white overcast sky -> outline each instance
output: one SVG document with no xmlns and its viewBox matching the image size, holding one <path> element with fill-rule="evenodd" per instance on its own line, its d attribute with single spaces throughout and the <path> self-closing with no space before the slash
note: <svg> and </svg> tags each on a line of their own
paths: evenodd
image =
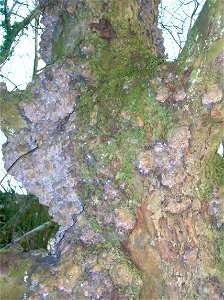
<svg viewBox="0 0 224 300">
<path fill-rule="evenodd" d="M 190 16 L 195 6 L 196 0 L 185 1 L 187 4 L 180 6 L 180 1 L 174 0 L 162 0 L 161 8 L 162 8 L 161 16 L 163 25 L 174 34 L 175 41 L 168 31 L 163 31 L 165 46 L 167 52 L 170 60 L 177 59 L 180 49 L 177 44 L 181 41 L 181 46 L 183 47 L 189 27 Z M 16 86 L 20 89 L 25 89 L 27 84 L 31 80 L 34 56 L 34 34 L 33 30 L 30 26 L 25 35 L 23 35 L 15 48 L 14 56 L 5 65 L 2 70 L 2 75 L 11 80 L 6 82 L 8 90 L 13 90 Z M 9 187 L 8 182 L 10 182 L 10 186 L 14 188 L 19 193 L 26 193 L 25 189 L 21 189 L 21 184 L 18 184 L 9 174 L 2 184 L 6 190 Z M 0 130 L 0 180 L 6 173 L 4 167 L 4 163 L 2 159 L 2 153 L 1 148 L 2 144 L 6 142 L 6 138 Z M 21 15 L 28 14 L 27 6 L 22 6 L 18 12 Z M 3 32 L 0 27 L 0 45 L 2 41 Z M 200 1 L 199 12 L 205 1 L 205 0 Z M 27 5 L 33 2 L 30 0 L 26 0 Z M 13 3 L 13 0 L 9 0 L 9 2 Z M 0 185 L 0 190 L 4 190 L 3 189 Z M 184 19 L 184 23 L 180 21 Z M 174 19 L 174 12 L 176 15 Z M 15 84 L 14 86 L 11 82 Z M 43 67 L 42 63 L 41 67 Z"/>
</svg>

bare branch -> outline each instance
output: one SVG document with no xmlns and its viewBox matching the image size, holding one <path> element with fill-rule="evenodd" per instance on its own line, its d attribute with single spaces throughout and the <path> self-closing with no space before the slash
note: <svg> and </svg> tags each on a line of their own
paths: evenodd
<svg viewBox="0 0 224 300">
<path fill-rule="evenodd" d="M 10 17 L 15 7 L 18 3 L 19 2 L 15 1 L 12 6 L 8 13 L 9 18 Z"/>
<path fill-rule="evenodd" d="M 4 78 L 5 80 L 10 82 L 10 83 L 14 85 L 14 89 L 17 89 L 19 87 L 7 77 L 2 74 L 0 74 L 0 77 Z"/>
<path fill-rule="evenodd" d="M 5 28 L 8 35 L 10 31 L 10 21 L 8 13 L 8 9 L 7 0 L 5 0 L 4 3 L 4 12 L 5 24 Z"/>
<path fill-rule="evenodd" d="M 46 230 L 48 228 L 53 226 L 54 224 L 54 222 L 53 221 L 49 221 L 42 224 L 34 229 L 24 234 L 20 237 L 16 239 L 11 243 L 7 245 L 4 247 L 2 248 L 4 249 L 8 248 L 13 245 L 16 244 L 23 242 L 23 241 L 31 238 L 35 235 L 41 231 Z"/>
<path fill-rule="evenodd" d="M 38 60 L 39 60 L 38 56 L 38 52 L 39 38 L 38 26 L 39 24 L 39 16 L 35 18 L 34 31 L 35 29 L 35 49 L 34 58 L 33 73 L 32 78 L 34 79 L 37 74 L 38 64 Z M 37 0 L 36 0 L 36 4 L 37 4 Z"/>
<path fill-rule="evenodd" d="M 11 54 L 12 47 L 16 38 L 20 33 L 20 32 L 28 26 L 33 19 L 38 18 L 38 17 L 40 14 L 39 6 L 37 6 L 31 13 L 20 22 L 17 23 L 17 22 L 13 24 L 10 28 L 7 29 L 7 36 L 3 44 L 0 49 L 0 70 L 6 61 L 8 60 Z"/>
<path fill-rule="evenodd" d="M 186 41 L 189 36 L 189 33 L 194 23 L 196 17 L 204 1 L 204 0 L 200 1 L 196 0 L 180 0 L 176 1 L 174 0 L 170 0 L 166 6 L 164 1 L 160 1 L 160 14 L 159 18 L 160 18 L 159 24 L 164 33 L 164 36 L 172 36 L 170 43 L 171 45 L 173 40 L 177 45 L 180 51 L 174 46 L 176 54 L 181 51 Z"/>
</svg>

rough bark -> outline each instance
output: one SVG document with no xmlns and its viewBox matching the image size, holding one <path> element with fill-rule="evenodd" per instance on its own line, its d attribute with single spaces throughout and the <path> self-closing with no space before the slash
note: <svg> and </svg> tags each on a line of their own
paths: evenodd
<svg viewBox="0 0 224 300">
<path fill-rule="evenodd" d="M 22 157 L 10 172 L 23 182 L 28 191 L 37 195 L 42 203 L 49 206 L 53 219 L 61 225 L 56 242 L 54 265 L 40 266 L 30 270 L 26 292 L 27 299 L 105 299 L 216 299 L 223 296 L 223 258 L 220 252 L 224 248 L 221 236 L 223 229 L 223 159 L 215 153 L 223 137 L 223 86 L 222 82 L 224 54 L 223 49 L 223 1 L 207 1 L 194 27 L 178 62 L 166 63 L 162 61 L 163 50 L 160 33 L 157 28 L 157 1 L 93 1 L 63 1 L 45 6 L 43 20 L 46 29 L 42 37 L 42 56 L 48 64 L 26 92 L 26 100 L 17 92 L 10 94 L 4 91 L 1 105 L 8 114 L 12 108 L 15 118 L 9 121 L 6 112 L 3 116 L 3 128 L 8 134 L 8 143 L 3 150 L 8 168 L 19 157 L 38 146 L 38 150 Z M 14 102 L 7 101 L 9 96 L 15 98 Z"/>
</svg>

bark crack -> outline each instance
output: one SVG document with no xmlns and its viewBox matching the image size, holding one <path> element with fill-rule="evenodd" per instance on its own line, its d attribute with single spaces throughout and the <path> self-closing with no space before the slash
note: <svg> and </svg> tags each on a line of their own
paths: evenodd
<svg viewBox="0 0 224 300">
<path fill-rule="evenodd" d="M 2 184 L 2 183 L 7 176 L 9 172 L 17 163 L 20 159 L 27 155 L 32 153 L 38 149 L 39 149 L 39 146 L 36 146 L 36 147 L 23 154 L 16 159 L 13 163 L 6 171 L 7 172 L 5 176 L 1 179 L 0 184 Z"/>
</svg>

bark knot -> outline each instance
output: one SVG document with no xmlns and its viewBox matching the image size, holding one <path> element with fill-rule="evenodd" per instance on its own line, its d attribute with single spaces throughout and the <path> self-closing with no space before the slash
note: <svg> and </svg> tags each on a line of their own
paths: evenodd
<svg viewBox="0 0 224 300">
<path fill-rule="evenodd" d="M 99 23 L 92 23 L 89 25 L 90 29 L 94 29 L 98 31 L 99 31 L 100 35 L 101 38 L 105 40 L 110 41 L 117 36 L 116 35 L 116 34 L 110 22 L 110 21 L 105 18 L 101 18 L 99 21 Z"/>
</svg>

